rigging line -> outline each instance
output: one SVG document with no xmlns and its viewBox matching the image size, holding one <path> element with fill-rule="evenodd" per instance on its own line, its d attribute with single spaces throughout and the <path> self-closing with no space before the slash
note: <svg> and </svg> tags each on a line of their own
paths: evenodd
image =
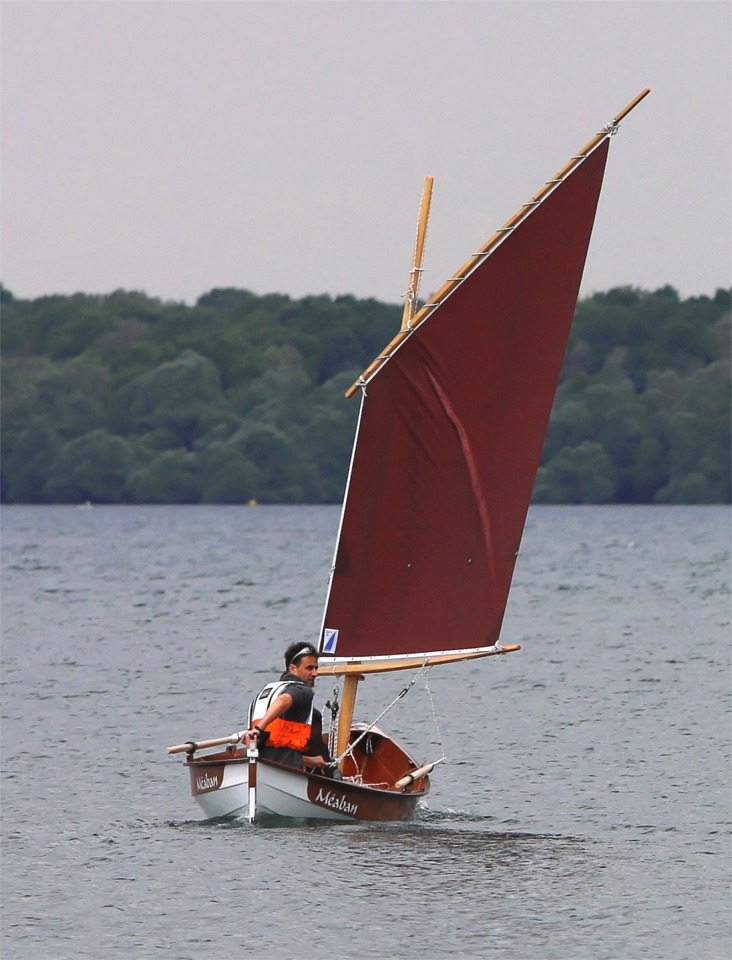
<svg viewBox="0 0 732 960">
<path fill-rule="evenodd" d="M 428 671 L 431 666 L 426 658 L 420 669 L 415 675 L 408 685 L 401 690 L 390 704 L 369 724 L 365 728 L 360 734 L 355 741 L 347 746 L 343 753 L 332 761 L 332 766 L 338 766 L 343 759 L 350 754 L 352 755 L 355 746 L 367 735 L 395 704 L 407 694 L 424 672 Z"/>
<path fill-rule="evenodd" d="M 431 706 L 433 719 L 441 752 L 441 759 L 434 762 L 440 762 L 446 759 L 444 744 L 438 721 L 436 709 L 431 689 L 428 680 L 428 675 L 425 673 L 425 688 L 427 692 Z"/>
<path fill-rule="evenodd" d="M 410 278 L 411 282 L 409 287 L 402 295 L 402 299 L 409 297 L 411 301 L 415 299 L 415 289 L 413 283 L 415 274 L 420 275 L 425 272 L 425 268 L 421 267 L 413 267 L 410 273 Z"/>
<path fill-rule="evenodd" d="M 325 708 L 330 710 L 331 718 L 328 735 L 328 751 L 331 756 L 335 752 L 337 741 L 337 719 L 340 708 L 338 700 L 339 694 L 339 687 L 337 679 L 333 691 L 333 699 L 328 701 L 324 704 Z"/>
</svg>

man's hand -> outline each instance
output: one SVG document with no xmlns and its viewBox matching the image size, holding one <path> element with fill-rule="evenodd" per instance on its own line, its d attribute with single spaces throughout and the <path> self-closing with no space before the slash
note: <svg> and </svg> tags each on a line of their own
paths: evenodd
<svg viewBox="0 0 732 960">
<path fill-rule="evenodd" d="M 327 767 L 329 765 L 323 756 L 303 756 L 303 762 L 305 767 L 311 769 Z"/>
</svg>

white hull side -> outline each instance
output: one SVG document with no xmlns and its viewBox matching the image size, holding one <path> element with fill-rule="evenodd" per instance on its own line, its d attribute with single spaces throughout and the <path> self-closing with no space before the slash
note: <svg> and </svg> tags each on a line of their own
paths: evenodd
<svg viewBox="0 0 732 960">
<path fill-rule="evenodd" d="M 339 821 L 350 821 L 355 818 L 310 802 L 307 795 L 307 778 L 291 774 L 281 768 L 261 767 L 259 772 L 266 771 L 265 775 L 257 785 L 257 810 L 295 818 L 314 818 Z"/>
<path fill-rule="evenodd" d="M 352 821 L 354 817 L 346 815 L 337 810 L 311 803 L 307 796 L 307 777 L 275 767 L 267 766 L 260 763 L 257 767 L 256 812 L 273 814 L 294 818 L 314 818 L 339 821 Z M 249 809 L 248 764 L 226 764 L 222 783 L 218 789 L 196 795 L 195 799 L 207 819 L 247 814 Z M 327 792 L 327 780 L 324 786 Z"/>
<path fill-rule="evenodd" d="M 240 812 L 248 811 L 249 799 L 248 776 L 248 764 L 227 764 L 224 768 L 223 780 L 219 788 L 210 792 L 195 795 L 196 800 L 207 819 L 211 819 L 228 816 Z"/>
</svg>

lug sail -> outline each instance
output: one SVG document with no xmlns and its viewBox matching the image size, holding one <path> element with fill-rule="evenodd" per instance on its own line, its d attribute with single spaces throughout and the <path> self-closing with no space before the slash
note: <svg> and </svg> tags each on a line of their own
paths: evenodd
<svg viewBox="0 0 732 960">
<path fill-rule="evenodd" d="M 486 650 L 498 642 L 510 586 L 578 294 L 604 173 L 609 141 L 598 134 L 598 144 L 477 263 L 421 322 L 388 349 L 389 355 L 363 384 L 360 416 L 323 623 L 321 652 L 340 661 L 390 657 L 414 657 Z"/>
<path fill-rule="evenodd" d="M 606 162 L 609 137 L 626 114 L 650 92 L 645 89 L 518 212 L 413 316 L 431 182 L 426 184 L 402 329 L 346 395 L 362 388 L 361 410 L 321 634 L 320 673 L 344 675 L 343 698 L 330 704 L 340 779 L 289 768 L 236 747 L 244 733 L 168 747 L 168 753 L 186 752 L 192 793 L 208 818 L 247 812 L 250 822 L 258 810 L 293 817 L 375 821 L 407 819 L 429 789 L 429 774 L 437 761 L 419 765 L 376 725 L 384 713 L 368 724 L 352 724 L 357 686 L 366 674 L 505 653 L 520 647 L 497 645 L 509 590 L 580 284 Z M 226 744 L 227 751 L 194 758 L 197 749 Z"/>
</svg>

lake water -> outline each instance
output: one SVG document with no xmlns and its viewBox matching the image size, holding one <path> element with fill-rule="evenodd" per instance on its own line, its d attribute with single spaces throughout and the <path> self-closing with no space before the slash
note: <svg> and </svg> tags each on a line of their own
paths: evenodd
<svg viewBox="0 0 732 960">
<path fill-rule="evenodd" d="M 536 507 L 530 513 L 502 640 L 524 646 L 519 654 L 430 671 L 428 691 L 418 683 L 382 721 L 420 761 L 448 757 L 436 770 L 426 806 L 409 824 L 202 823 L 180 759 L 166 756 L 165 745 L 239 730 L 250 698 L 279 668 L 285 644 L 317 633 L 339 511 L 330 507 L 5 507 L 2 513 L 2 960 L 149 960 L 325 958 L 496 958 L 502 960 L 728 960 L 732 946 L 730 884 L 730 511 L 725 507 Z M 403 673 L 361 683 L 357 719 L 373 719 L 406 683 Z M 319 703 L 331 693 L 332 680 L 319 680 Z"/>
</svg>

